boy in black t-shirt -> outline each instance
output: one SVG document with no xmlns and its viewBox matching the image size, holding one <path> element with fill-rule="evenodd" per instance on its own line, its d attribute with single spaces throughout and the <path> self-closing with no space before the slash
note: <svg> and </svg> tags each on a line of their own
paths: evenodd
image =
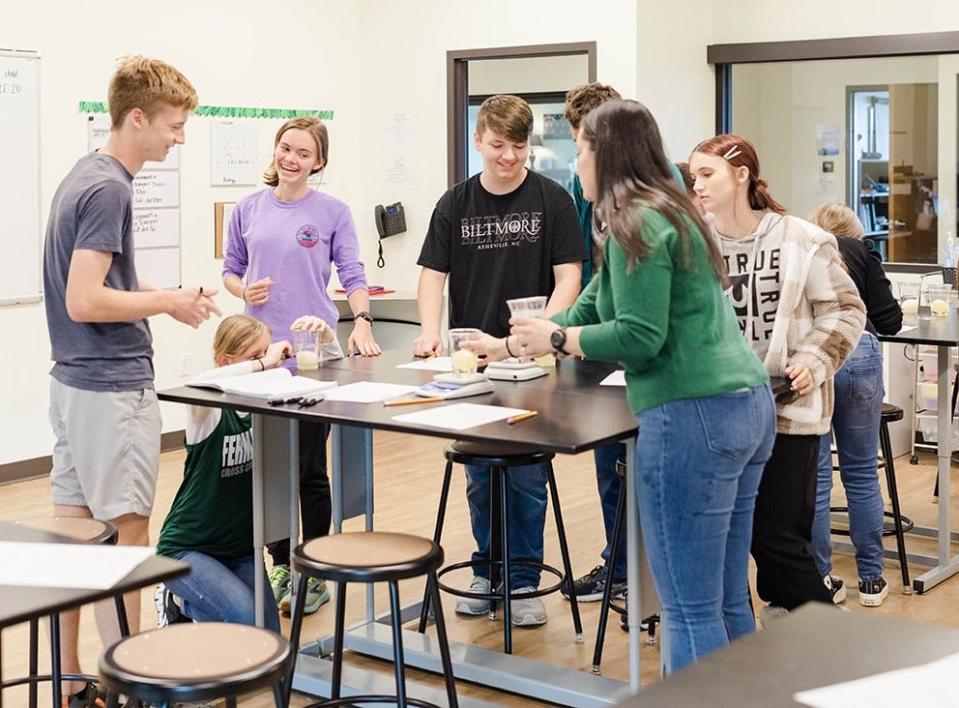
<svg viewBox="0 0 959 708">
<path fill-rule="evenodd" d="M 449 189 L 437 203 L 418 262 L 422 269 L 417 293 L 422 332 L 414 343 L 414 355 L 423 356 L 443 351 L 440 325 L 443 287 L 449 275 L 449 327 L 475 327 L 500 338 L 509 332 L 507 299 L 548 295 L 547 316 L 571 305 L 579 294 L 584 246 L 572 199 L 558 183 L 526 169 L 534 117 L 528 104 L 518 97 L 498 95 L 486 99 L 478 112 L 474 142 L 483 159 L 483 171 Z M 543 534 L 547 501 L 545 465 L 513 469 L 508 476 L 511 503 L 510 540 L 511 557 L 543 560 Z M 482 467 L 467 467 L 467 493 L 474 535 L 478 548 L 473 559 L 489 558 L 490 520 L 490 469 Z M 545 607 L 539 598 L 512 601 L 511 620 L 516 625 L 538 625 L 547 621 Z M 513 565 L 510 578 L 513 592 L 539 587 L 539 571 Z M 461 599 L 455 609 L 461 614 L 480 615 L 488 613 L 489 601 Z M 470 590 L 489 593 L 489 568 L 477 567 Z"/>
</svg>

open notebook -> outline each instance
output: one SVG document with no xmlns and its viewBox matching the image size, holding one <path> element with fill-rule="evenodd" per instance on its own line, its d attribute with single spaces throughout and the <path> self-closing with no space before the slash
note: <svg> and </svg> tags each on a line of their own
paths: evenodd
<svg viewBox="0 0 959 708">
<path fill-rule="evenodd" d="M 278 368 L 265 371 L 233 376 L 215 376 L 216 370 L 201 375 L 187 382 L 188 386 L 214 389 L 227 393 L 266 399 L 304 396 L 318 393 L 336 386 L 336 382 L 318 380 L 306 377 L 292 375 L 288 369 Z"/>
</svg>

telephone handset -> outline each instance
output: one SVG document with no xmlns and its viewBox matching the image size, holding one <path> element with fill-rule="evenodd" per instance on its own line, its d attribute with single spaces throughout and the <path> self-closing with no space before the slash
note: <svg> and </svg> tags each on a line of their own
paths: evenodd
<svg viewBox="0 0 959 708">
<path fill-rule="evenodd" d="M 402 233 L 406 231 L 405 211 L 401 201 L 387 206 L 377 205 L 374 211 L 374 219 L 380 239 L 377 265 L 381 268 L 385 267 L 385 261 L 383 257 L 382 239 L 394 235 Z"/>
</svg>

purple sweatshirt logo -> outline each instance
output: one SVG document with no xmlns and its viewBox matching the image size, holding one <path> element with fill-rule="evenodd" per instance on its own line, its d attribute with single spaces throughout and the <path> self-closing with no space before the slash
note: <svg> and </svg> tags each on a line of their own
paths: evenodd
<svg viewBox="0 0 959 708">
<path fill-rule="evenodd" d="M 308 248 L 313 248 L 319 241 L 319 233 L 317 228 L 309 223 L 300 227 L 296 234 L 296 239 L 299 245 Z"/>
</svg>

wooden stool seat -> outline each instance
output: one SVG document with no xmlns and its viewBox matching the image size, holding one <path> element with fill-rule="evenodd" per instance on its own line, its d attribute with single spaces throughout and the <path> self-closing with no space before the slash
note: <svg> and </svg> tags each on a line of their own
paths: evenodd
<svg viewBox="0 0 959 708">
<path fill-rule="evenodd" d="M 402 610 L 399 593 L 399 580 L 422 576 L 427 576 L 427 597 L 434 602 L 437 637 L 446 692 L 446 706 L 455 708 L 458 704 L 445 624 L 437 586 L 436 569 L 442 564 L 444 556 L 442 548 L 431 540 L 406 534 L 370 531 L 335 534 L 314 539 L 299 545 L 291 552 L 291 564 L 300 575 L 296 588 L 290 635 L 293 652 L 285 688 L 285 699 L 288 704 L 300 639 L 308 581 L 312 577 L 335 581 L 335 621 L 330 699 L 312 704 L 310 708 L 328 707 L 372 703 L 390 703 L 402 706 L 440 707 L 435 704 L 407 697 L 402 632 Z M 380 695 L 359 695 L 341 697 L 342 672 L 346 629 L 346 607 L 347 585 L 351 582 L 371 583 L 386 582 L 389 588 L 396 694 L 392 696 Z"/>
<path fill-rule="evenodd" d="M 543 452 L 533 447 L 512 443 L 501 442 L 493 444 L 457 441 L 445 448 L 445 456 L 450 462 L 458 464 L 497 467 L 514 467 L 544 463 L 554 458 L 554 454 Z"/>
<path fill-rule="evenodd" d="M 205 622 L 173 625 L 159 629 L 150 630 L 119 641 L 107 650 L 100 660 L 99 667 L 101 681 L 111 694 L 125 694 L 143 701 L 159 703 L 170 701 L 199 700 L 221 697 L 231 697 L 272 684 L 279 687 L 291 655 L 290 645 L 283 637 L 269 630 L 237 624 Z"/>
<path fill-rule="evenodd" d="M 443 561 L 443 550 L 431 540 L 407 534 L 383 532 L 354 532 L 335 534 L 317 538 L 302 544 L 297 550 L 295 564 L 301 572 L 306 572 L 311 576 L 341 582 L 378 582 L 423 576 L 436 569 Z"/>
<path fill-rule="evenodd" d="M 16 520 L 12 523 L 65 537 L 75 542 L 94 545 L 112 545 L 116 543 L 117 535 L 117 528 L 109 522 L 90 518 L 72 517 L 43 516 Z"/>
<path fill-rule="evenodd" d="M 881 416 L 881 420 L 885 422 L 894 422 L 902 420 L 904 417 L 904 410 L 900 407 L 893 404 L 884 402 L 882 405 Z"/>
</svg>

